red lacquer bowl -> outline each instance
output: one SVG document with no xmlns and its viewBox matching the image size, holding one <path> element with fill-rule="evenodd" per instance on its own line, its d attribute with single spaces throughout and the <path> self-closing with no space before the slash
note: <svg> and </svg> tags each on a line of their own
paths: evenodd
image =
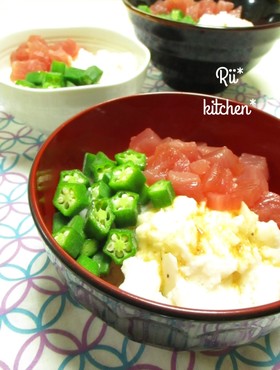
<svg viewBox="0 0 280 370">
<path fill-rule="evenodd" d="M 261 111 L 232 101 L 198 94 L 178 93 L 155 93 L 138 95 L 112 100 L 93 107 L 72 118 L 63 124 L 50 135 L 42 146 L 35 159 L 30 173 L 29 184 L 29 200 L 31 212 L 36 226 L 45 244 L 48 255 L 65 281 L 73 297 L 81 304 L 117 330 L 136 341 L 179 350 L 194 349 L 215 349 L 229 347 L 250 342 L 280 327 L 280 301 L 258 307 L 236 310 L 202 310 L 174 307 L 146 300 L 125 292 L 110 283 L 92 275 L 77 264 L 53 239 L 51 232 L 54 210 L 52 200 L 60 171 L 67 168 L 81 168 L 84 154 L 88 151 L 92 152 L 103 151 L 110 155 L 127 148 L 130 137 L 138 133 L 145 128 L 150 127 L 163 137 L 170 136 L 187 140 L 205 141 L 210 145 L 226 145 L 236 153 L 247 152 L 266 156 L 271 174 L 270 182 L 271 190 L 280 193 L 280 120 Z M 221 115 L 205 112 L 205 104 L 212 105 L 213 99 L 220 104 L 231 106 L 233 114 Z M 234 114 L 242 110 L 243 115 Z"/>
</svg>

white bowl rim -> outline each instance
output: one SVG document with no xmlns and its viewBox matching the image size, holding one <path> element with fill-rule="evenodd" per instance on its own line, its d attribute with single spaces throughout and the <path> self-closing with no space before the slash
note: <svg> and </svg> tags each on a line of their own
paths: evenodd
<svg viewBox="0 0 280 370">
<path fill-rule="evenodd" d="M 91 27 L 87 26 L 81 27 L 67 27 L 45 28 L 35 28 L 27 29 L 10 34 L 3 37 L 0 36 L 0 42 L 6 40 L 17 38 L 24 39 L 33 34 L 41 35 L 45 38 L 56 37 L 57 33 L 62 33 L 66 36 L 58 36 L 58 38 L 75 38 L 75 33 L 81 35 L 83 32 L 86 36 L 87 32 L 96 32 L 101 33 L 107 36 L 117 36 L 119 41 L 126 42 L 130 46 L 136 47 L 142 55 L 143 59 L 141 63 L 135 71 L 127 77 L 112 83 L 96 84 L 70 87 L 66 87 L 51 89 L 44 89 L 28 88 L 8 82 L 0 80 L 0 86 L 2 85 L 26 92 L 36 92 L 36 94 L 48 94 L 56 92 L 62 92 L 67 93 L 76 92 L 81 90 L 85 91 L 94 89 L 109 88 L 112 86 L 118 86 L 134 78 L 142 73 L 147 67 L 151 59 L 151 55 L 149 49 L 141 42 L 136 38 L 129 37 L 120 32 L 103 27 Z M 19 45 L 25 41 L 21 41 L 17 44 Z M 130 49 L 126 50 L 130 52 Z"/>
</svg>

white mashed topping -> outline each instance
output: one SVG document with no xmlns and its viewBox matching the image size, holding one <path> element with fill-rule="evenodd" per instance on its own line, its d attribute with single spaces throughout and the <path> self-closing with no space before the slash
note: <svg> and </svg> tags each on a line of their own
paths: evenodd
<svg viewBox="0 0 280 370">
<path fill-rule="evenodd" d="M 134 74 L 137 67 L 137 62 L 135 56 L 130 52 L 111 51 L 103 49 L 98 50 L 96 53 L 89 52 L 83 48 L 80 48 L 78 55 L 72 63 L 72 66 L 78 68 L 85 69 L 93 65 L 98 67 L 104 72 L 99 82 L 101 84 L 111 84 L 119 82 L 127 79 Z"/>
<path fill-rule="evenodd" d="M 198 26 L 209 27 L 250 27 L 254 26 L 253 23 L 245 19 L 242 19 L 237 17 L 232 14 L 228 13 L 224 11 L 222 11 L 217 14 L 204 14 L 199 20 L 197 24 Z"/>
<path fill-rule="evenodd" d="M 274 221 L 264 222 L 258 221 L 258 216 L 254 213 L 243 203 L 239 212 L 225 212 L 210 210 L 202 203 L 198 204 L 195 200 L 184 196 L 180 196 L 175 198 L 172 206 L 159 210 L 149 209 L 139 215 L 139 220 L 136 232 L 139 245 L 137 255 L 124 261 L 122 268 L 125 279 L 119 288 L 148 299 L 182 307 L 208 309 L 230 309 L 254 306 L 269 303 L 280 299 L 280 230 Z"/>
</svg>

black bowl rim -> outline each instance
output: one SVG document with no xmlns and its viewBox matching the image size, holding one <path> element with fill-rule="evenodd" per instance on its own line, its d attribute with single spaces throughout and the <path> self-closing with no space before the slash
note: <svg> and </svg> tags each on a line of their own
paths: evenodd
<svg viewBox="0 0 280 370">
<path fill-rule="evenodd" d="M 155 23 L 158 23 L 164 26 L 169 26 L 178 28 L 182 30 L 195 30 L 195 29 L 203 31 L 208 30 L 206 31 L 213 32 L 229 32 L 236 31 L 243 32 L 241 31 L 248 32 L 252 32 L 256 31 L 261 30 L 276 28 L 280 27 L 280 21 L 262 24 L 258 24 L 253 26 L 241 27 L 209 27 L 199 26 L 181 22 L 174 21 L 158 17 L 158 16 L 146 13 L 140 10 L 136 7 L 131 4 L 129 0 L 122 0 L 123 4 L 127 7 L 128 11 L 133 13 L 142 18 Z"/>
<path fill-rule="evenodd" d="M 36 227 L 40 235 L 45 243 L 55 256 L 71 270 L 73 274 L 82 279 L 94 289 L 125 303 L 138 308 L 163 316 L 191 320 L 212 322 L 223 321 L 231 321 L 248 320 L 276 314 L 280 314 L 280 300 L 270 303 L 258 306 L 238 309 L 224 310 L 218 310 L 196 309 L 174 306 L 161 303 L 146 299 L 122 290 L 99 277 L 95 276 L 81 266 L 68 254 L 62 249 L 52 236 L 51 231 L 47 228 L 36 204 L 35 189 L 37 168 L 45 150 L 51 141 L 54 139 L 58 132 L 62 131 L 65 127 L 89 111 L 99 109 L 113 101 L 118 101 L 129 99 L 141 99 L 141 96 L 152 95 L 173 95 L 198 96 L 202 98 L 214 98 L 223 101 L 229 101 L 235 105 L 246 105 L 233 100 L 201 93 L 179 92 L 175 92 L 156 92 L 142 93 L 109 100 L 90 107 L 77 114 L 63 123 L 48 136 L 37 153 L 31 166 L 28 183 L 28 200 L 31 213 Z M 280 124 L 280 120 L 266 112 L 253 107 L 249 107 L 264 118 L 275 119 L 275 124 Z"/>
</svg>

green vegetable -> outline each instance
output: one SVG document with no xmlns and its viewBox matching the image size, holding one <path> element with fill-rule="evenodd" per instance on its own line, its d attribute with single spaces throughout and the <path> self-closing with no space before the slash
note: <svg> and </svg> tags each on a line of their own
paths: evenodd
<svg viewBox="0 0 280 370">
<path fill-rule="evenodd" d="M 92 175 L 93 181 L 96 182 L 102 180 L 108 183 L 111 176 L 112 169 L 116 166 L 116 162 L 112 160 L 104 153 L 100 151 L 95 155 L 95 157 L 90 162 L 88 168 L 88 172 L 89 170 Z"/>
<path fill-rule="evenodd" d="M 145 183 L 141 190 L 139 194 L 139 204 L 144 206 L 144 205 L 148 204 L 149 200 L 150 201 L 148 189 L 149 189 L 149 186 Z"/>
<path fill-rule="evenodd" d="M 47 89 L 52 88 L 57 88 L 77 86 L 90 85 L 98 83 L 103 73 L 101 69 L 96 66 L 91 66 L 86 69 L 81 69 L 67 66 L 66 64 L 60 61 L 53 61 L 50 68 L 50 71 L 39 71 L 31 72 L 27 73 L 25 79 L 19 80 L 16 81 L 16 84 L 26 87 Z"/>
<path fill-rule="evenodd" d="M 65 81 L 65 87 L 74 87 L 77 86 L 73 83 L 69 81 Z"/>
<path fill-rule="evenodd" d="M 181 21 L 181 22 L 190 24 L 195 25 L 198 23 L 190 16 L 189 15 L 185 15 Z"/>
<path fill-rule="evenodd" d="M 87 255 L 82 254 L 77 258 L 77 262 L 83 267 L 92 273 L 97 276 L 100 276 L 100 271 L 98 262 L 87 256 Z"/>
<path fill-rule="evenodd" d="M 100 151 L 96 153 L 95 158 L 94 164 L 100 164 L 111 163 L 112 165 L 116 163 L 108 157 L 104 152 Z"/>
<path fill-rule="evenodd" d="M 113 168 L 110 180 L 109 185 L 113 190 L 118 191 L 125 190 L 134 192 L 139 193 L 146 181 L 146 179 L 143 173 L 139 167 L 129 162 L 122 164 L 117 166 Z"/>
<path fill-rule="evenodd" d="M 64 62 L 53 60 L 50 69 L 51 72 L 55 72 L 59 73 L 63 75 L 65 73 L 66 65 Z"/>
<path fill-rule="evenodd" d="M 111 258 L 107 255 L 101 250 L 93 255 L 92 259 L 98 263 L 99 271 L 100 275 L 107 275 L 110 271 Z"/>
<path fill-rule="evenodd" d="M 99 249 L 99 243 L 97 240 L 93 239 L 86 239 L 83 244 L 80 251 L 80 254 L 87 255 L 88 257 L 92 257 L 95 253 L 96 254 Z"/>
<path fill-rule="evenodd" d="M 85 231 L 87 236 L 94 239 L 101 240 L 105 239 L 109 232 L 115 218 L 112 209 L 110 202 L 108 198 L 101 198 L 92 203 L 88 210 L 86 217 Z"/>
<path fill-rule="evenodd" d="M 89 186 L 89 178 L 81 171 L 77 169 L 73 169 L 75 170 L 65 170 L 61 171 L 60 176 L 60 181 L 71 183 L 85 184 L 83 185 L 88 186 Z"/>
<path fill-rule="evenodd" d="M 110 200 L 112 205 L 112 210 L 115 216 L 115 223 L 117 227 L 124 227 L 135 226 L 137 221 L 138 213 L 138 207 L 139 195 L 136 193 L 125 191 L 120 191 L 113 195 Z"/>
<path fill-rule="evenodd" d="M 99 82 L 100 79 L 103 73 L 103 71 L 96 66 L 89 66 L 85 71 L 85 75 L 89 77 L 90 81 L 90 84 L 94 84 L 98 82 Z"/>
<path fill-rule="evenodd" d="M 175 197 L 175 193 L 171 182 L 167 180 L 159 180 L 150 186 L 148 190 L 148 194 L 150 199 L 152 203 L 155 208 L 162 208 L 171 205 Z"/>
<path fill-rule="evenodd" d="M 83 217 L 79 214 L 77 214 L 69 221 L 68 226 L 73 228 L 80 234 L 85 238 L 84 228 L 85 226 L 85 221 L 84 217 Z"/>
<path fill-rule="evenodd" d="M 84 156 L 82 172 L 88 177 L 92 177 L 92 165 L 96 158 L 96 155 L 92 153 L 87 152 Z"/>
<path fill-rule="evenodd" d="M 95 154 L 88 152 L 84 155 L 82 170 L 76 169 L 61 171 L 58 184 L 53 199 L 53 203 L 57 210 L 53 220 L 53 236 L 62 247 L 85 268 L 98 276 L 109 274 L 112 261 L 120 266 L 124 260 L 136 254 L 137 244 L 134 231 L 141 206 L 151 202 L 156 209 L 171 205 L 175 196 L 171 181 L 161 180 L 148 187 L 146 180 L 143 171 L 146 166 L 146 155 L 129 149 L 115 155 L 115 160 L 110 159 L 106 154 L 100 151 Z"/>
<path fill-rule="evenodd" d="M 81 234 L 74 229 L 74 228 L 68 226 L 64 226 L 58 231 L 52 234 L 54 238 L 60 246 L 70 255 L 74 258 L 76 259 L 80 253 L 80 250 L 84 241 L 84 239 Z"/>
<path fill-rule="evenodd" d="M 79 68 L 73 67 L 67 67 L 65 68 L 64 77 L 67 81 L 69 81 L 78 86 L 84 85 L 88 85 L 97 83 L 100 79 L 102 75 L 103 72 L 99 68 L 95 66 L 91 66 L 85 70 Z"/>
<path fill-rule="evenodd" d="M 149 6 L 147 5 L 138 5 L 138 9 L 149 14 L 150 14 L 152 13 Z"/>
<path fill-rule="evenodd" d="M 66 226 L 69 222 L 70 221 L 69 217 L 65 217 L 62 213 L 58 212 L 56 212 L 53 217 L 53 219 L 52 232 L 54 233 L 58 231 L 64 226 Z"/>
<path fill-rule="evenodd" d="M 84 80 L 85 75 L 84 70 L 79 68 L 73 67 L 66 67 L 65 69 L 64 76 L 66 80 L 71 82 L 75 85 L 79 86 L 84 84 L 86 85 L 89 83 L 84 83 L 83 78 Z"/>
<path fill-rule="evenodd" d="M 61 73 L 55 72 L 45 72 L 43 76 L 43 79 L 41 87 L 44 89 L 53 88 L 58 88 L 65 87 L 65 82 L 64 77 Z"/>
<path fill-rule="evenodd" d="M 37 86 L 39 86 L 43 84 L 45 73 L 44 71 L 37 71 L 33 72 L 30 72 L 26 74 L 25 81 L 29 82 Z"/>
<path fill-rule="evenodd" d="M 77 262 L 86 269 L 92 273 L 97 276 L 103 275 L 107 275 L 110 271 L 110 267 L 111 259 L 106 254 L 101 251 L 99 251 L 92 257 L 90 257 L 84 254 L 82 254 L 77 258 Z"/>
<path fill-rule="evenodd" d="M 190 24 L 197 24 L 197 22 L 191 17 L 192 16 L 186 15 L 179 9 L 173 9 L 169 12 L 168 13 L 154 14 L 153 13 L 148 5 L 138 5 L 138 9 L 148 14 L 160 17 L 161 18 L 174 21 Z"/>
<path fill-rule="evenodd" d="M 110 198 L 110 197 L 112 194 L 112 190 L 105 181 L 101 180 L 92 184 L 88 189 L 89 191 L 91 201 L 95 201 L 96 199 L 105 198 Z"/>
<path fill-rule="evenodd" d="M 117 164 L 122 164 L 124 163 L 131 162 L 142 170 L 144 170 L 146 166 L 146 155 L 143 153 L 138 152 L 131 149 L 129 149 L 127 150 L 116 154 L 115 157 Z"/>
<path fill-rule="evenodd" d="M 172 9 L 174 10 L 171 10 L 170 14 L 170 18 L 175 21 L 182 21 L 183 17 L 184 19 L 184 14 L 181 10 L 177 9 Z"/>
<path fill-rule="evenodd" d="M 97 163 L 92 165 L 93 169 L 93 179 L 95 182 L 102 181 L 109 182 L 113 169 L 116 167 L 114 161 L 112 164 L 112 161 L 108 161 L 104 163 Z"/>
<path fill-rule="evenodd" d="M 53 204 L 64 216 L 71 217 L 79 213 L 89 205 L 89 198 L 86 186 L 83 184 L 72 183 L 64 182 L 60 181 L 56 189 L 53 200 Z"/>
<path fill-rule="evenodd" d="M 22 80 L 18 80 L 15 82 L 16 84 L 17 85 L 30 88 L 35 88 L 38 87 L 34 84 L 29 82 L 30 81 Z"/>
<path fill-rule="evenodd" d="M 137 245 L 134 233 L 131 229 L 111 229 L 108 236 L 107 240 L 103 248 L 103 252 L 109 256 L 117 265 L 121 265 L 125 259 L 135 255 L 137 250 Z"/>
<path fill-rule="evenodd" d="M 26 74 L 25 81 L 32 83 L 36 87 L 47 88 L 51 88 L 64 87 L 65 83 L 64 77 L 63 74 L 56 72 L 36 71 L 34 72 L 30 72 Z"/>
</svg>

